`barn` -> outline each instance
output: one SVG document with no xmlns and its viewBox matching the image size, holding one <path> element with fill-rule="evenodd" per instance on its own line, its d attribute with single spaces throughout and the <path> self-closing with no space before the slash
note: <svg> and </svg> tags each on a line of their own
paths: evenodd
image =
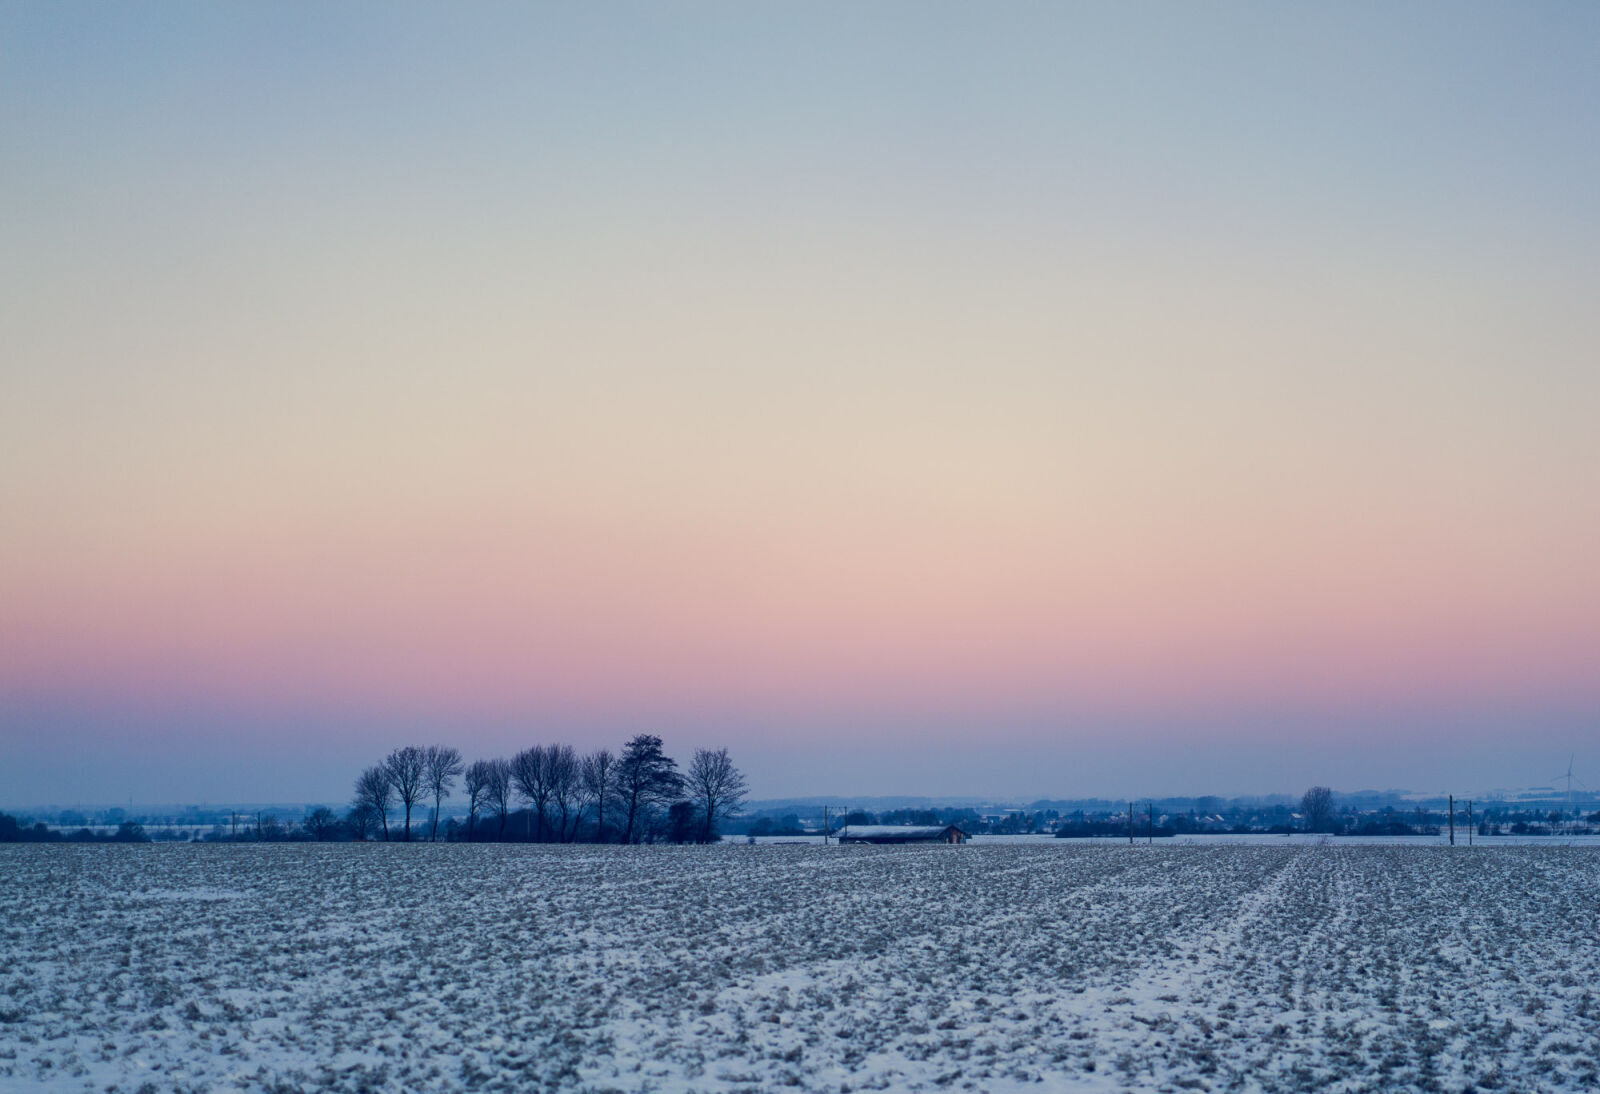
<svg viewBox="0 0 1600 1094">
<path fill-rule="evenodd" d="M 929 825 L 925 826 L 903 825 L 850 825 L 840 829 L 836 834 L 840 843 L 894 844 L 915 843 L 930 843 L 961 844 L 967 840 L 968 834 L 955 825 Z"/>
</svg>

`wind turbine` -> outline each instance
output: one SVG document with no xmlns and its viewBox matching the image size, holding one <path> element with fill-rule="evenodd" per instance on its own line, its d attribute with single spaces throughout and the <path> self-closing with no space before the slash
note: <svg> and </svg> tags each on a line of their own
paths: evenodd
<svg viewBox="0 0 1600 1094">
<path fill-rule="evenodd" d="M 1555 776 L 1551 781 L 1565 780 L 1567 785 L 1566 797 L 1567 797 L 1568 814 L 1575 814 L 1575 801 L 1573 787 L 1574 782 L 1588 790 L 1587 785 L 1573 774 L 1573 762 L 1575 758 L 1575 752 L 1569 756 L 1569 765 L 1564 774 Z"/>
</svg>

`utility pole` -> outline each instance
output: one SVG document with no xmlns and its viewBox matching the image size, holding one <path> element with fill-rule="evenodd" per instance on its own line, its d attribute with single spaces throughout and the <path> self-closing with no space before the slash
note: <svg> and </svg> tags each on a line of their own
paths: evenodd
<svg viewBox="0 0 1600 1094">
<path fill-rule="evenodd" d="M 1467 803 L 1468 823 L 1467 831 L 1469 847 L 1473 846 L 1473 828 L 1474 830 L 1472 802 L 1470 798 Z"/>
<path fill-rule="evenodd" d="M 232 829 L 231 838 L 236 841 L 237 837 L 237 812 L 234 811 L 230 813 L 231 819 L 231 825 Z"/>
<path fill-rule="evenodd" d="M 1148 804 L 1149 810 L 1147 832 L 1147 845 L 1153 845 L 1153 802 Z"/>
<path fill-rule="evenodd" d="M 1129 804 L 1129 817 L 1128 832 L 1129 844 L 1133 845 L 1135 841 L 1134 836 L 1134 804 L 1130 799 Z"/>
<path fill-rule="evenodd" d="M 825 846 L 829 844 L 830 826 L 829 807 L 824 806 L 824 840 Z"/>
<path fill-rule="evenodd" d="M 1448 796 L 1449 824 L 1449 842 L 1451 846 L 1455 845 L 1454 815 L 1453 804 L 1453 794 Z"/>
</svg>

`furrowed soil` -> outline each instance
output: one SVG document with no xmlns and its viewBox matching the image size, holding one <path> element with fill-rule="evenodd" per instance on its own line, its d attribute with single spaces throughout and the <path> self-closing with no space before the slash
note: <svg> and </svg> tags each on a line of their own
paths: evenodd
<svg viewBox="0 0 1600 1094">
<path fill-rule="evenodd" d="M 13 845 L 0 848 L 0 1089 L 67 1091 L 732 1091 L 799 1090 L 1594 1091 L 1600 1080 L 1600 853 L 1588 848 L 1283 845 L 1089 846 L 1057 841 L 1033 845 L 602 847 L 455 845 Z"/>
</svg>

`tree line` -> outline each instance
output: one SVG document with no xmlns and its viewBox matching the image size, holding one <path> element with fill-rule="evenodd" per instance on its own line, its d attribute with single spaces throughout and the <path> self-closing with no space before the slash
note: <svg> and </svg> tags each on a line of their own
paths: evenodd
<svg viewBox="0 0 1600 1094">
<path fill-rule="evenodd" d="M 29 825 L 6 813 L 0 813 L 0 843 L 17 842 L 131 843 L 149 841 L 142 825 L 129 821 L 122 822 L 114 833 L 98 832 L 85 826 L 70 832 L 56 831 L 41 821 Z"/>
<path fill-rule="evenodd" d="M 439 745 L 399 747 L 357 776 L 351 808 L 342 822 L 327 809 L 312 814 L 305 823 L 322 838 L 338 838 L 337 825 L 348 838 L 412 841 L 414 816 L 428 807 L 427 839 L 439 839 L 442 806 L 460 784 L 466 807 L 465 824 L 453 819 L 445 823 L 444 838 L 474 841 L 593 842 L 601 843 L 710 842 L 720 837 L 719 824 L 741 812 L 748 786 L 725 749 L 697 749 L 685 770 L 665 753 L 661 737 L 638 733 L 616 753 L 604 747 L 582 755 L 570 744 L 535 745 L 510 756 L 465 762 L 459 749 Z"/>
</svg>

